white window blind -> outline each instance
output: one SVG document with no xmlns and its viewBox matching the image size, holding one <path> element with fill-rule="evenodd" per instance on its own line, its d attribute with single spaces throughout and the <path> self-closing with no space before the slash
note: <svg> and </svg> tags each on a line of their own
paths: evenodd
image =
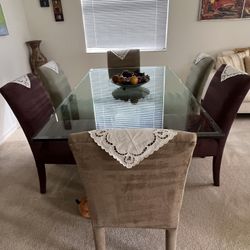
<svg viewBox="0 0 250 250">
<path fill-rule="evenodd" d="M 87 52 L 105 52 L 109 50 L 130 49 L 139 49 L 143 51 L 157 51 L 166 49 L 167 32 L 168 8 L 169 0 L 81 0 L 82 6 L 83 19 L 85 34 L 86 48 Z"/>
</svg>

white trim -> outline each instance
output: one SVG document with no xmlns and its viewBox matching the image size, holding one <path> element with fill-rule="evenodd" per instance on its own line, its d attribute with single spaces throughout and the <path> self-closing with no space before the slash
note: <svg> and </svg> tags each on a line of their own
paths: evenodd
<svg viewBox="0 0 250 250">
<path fill-rule="evenodd" d="M 83 33 L 85 44 L 85 52 L 88 53 L 87 50 L 87 39 L 85 34 L 86 34 L 85 30 L 86 32 L 85 21 L 85 17 L 83 9 L 83 0 L 81 0 L 81 13 L 82 17 L 81 20 L 82 18 L 83 29 Z"/>
<path fill-rule="evenodd" d="M 164 51 L 167 51 L 168 39 L 168 27 L 169 19 L 170 5 L 170 0 L 167 0 L 167 8 L 168 12 L 167 10 L 166 22 L 166 26 L 165 39 L 165 48 L 161 49 Z"/>
<path fill-rule="evenodd" d="M 114 50 L 120 50 L 129 49 L 127 48 L 121 49 L 122 48 L 113 49 L 115 48 L 110 49 L 112 48 L 92 48 L 94 49 L 89 48 L 87 50 L 86 48 L 86 53 L 92 54 L 96 53 L 97 54 L 102 53 L 106 53 L 107 51 Z M 167 50 L 166 48 L 158 49 L 151 48 L 147 49 L 139 48 L 129 48 L 130 49 L 128 50 L 135 49 L 140 49 L 140 52 L 166 52 Z"/>
</svg>

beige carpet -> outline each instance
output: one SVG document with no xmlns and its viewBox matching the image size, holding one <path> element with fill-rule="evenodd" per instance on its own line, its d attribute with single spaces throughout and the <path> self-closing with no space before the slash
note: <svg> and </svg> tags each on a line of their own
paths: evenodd
<svg viewBox="0 0 250 250">
<path fill-rule="evenodd" d="M 48 191 L 46 195 L 41 195 L 38 191 L 38 181 L 33 158 L 21 130 L 19 130 L 0 146 L 0 249 L 9 250 L 52 250 L 56 249 L 63 250 L 94 249 L 92 232 L 90 222 L 80 218 L 74 199 L 81 196 L 81 186 L 75 166 L 47 166 L 48 184 Z M 192 163 L 188 178 L 181 215 L 178 239 L 178 249 L 196 250 L 201 249 L 214 250 L 231 249 L 240 250 L 250 249 L 250 118 L 236 119 L 226 147 L 222 164 L 221 187 L 212 187 L 211 164 L 211 159 L 194 159 Z M 114 250 L 164 250 L 164 233 L 159 230 L 135 230 L 113 229 L 107 231 L 107 249 Z"/>
</svg>

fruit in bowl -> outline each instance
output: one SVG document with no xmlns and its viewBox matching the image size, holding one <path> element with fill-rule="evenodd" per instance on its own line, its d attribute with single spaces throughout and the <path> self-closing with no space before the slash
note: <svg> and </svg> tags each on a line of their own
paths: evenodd
<svg viewBox="0 0 250 250">
<path fill-rule="evenodd" d="M 145 73 L 141 73 L 138 71 L 133 72 L 127 71 L 123 71 L 121 74 L 112 76 L 112 82 L 118 85 L 129 87 L 130 86 L 139 86 L 149 81 L 150 79 L 149 75 L 145 75 Z"/>
<path fill-rule="evenodd" d="M 138 84 L 139 81 L 137 76 L 132 76 L 130 79 L 130 83 L 134 85 Z"/>
</svg>

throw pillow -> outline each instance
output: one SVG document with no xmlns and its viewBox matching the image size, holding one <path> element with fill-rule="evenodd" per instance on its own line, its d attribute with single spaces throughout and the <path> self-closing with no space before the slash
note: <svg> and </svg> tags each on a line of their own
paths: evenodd
<svg viewBox="0 0 250 250">
<path fill-rule="evenodd" d="M 250 55 L 248 50 L 245 51 L 240 53 L 237 53 L 225 56 L 218 56 L 217 58 L 216 65 L 216 69 L 217 69 L 223 64 L 227 64 L 239 70 L 244 71 L 245 71 L 244 58 Z"/>
<path fill-rule="evenodd" d="M 244 58 L 245 68 L 247 73 L 250 74 L 250 56 L 248 56 Z"/>
</svg>

